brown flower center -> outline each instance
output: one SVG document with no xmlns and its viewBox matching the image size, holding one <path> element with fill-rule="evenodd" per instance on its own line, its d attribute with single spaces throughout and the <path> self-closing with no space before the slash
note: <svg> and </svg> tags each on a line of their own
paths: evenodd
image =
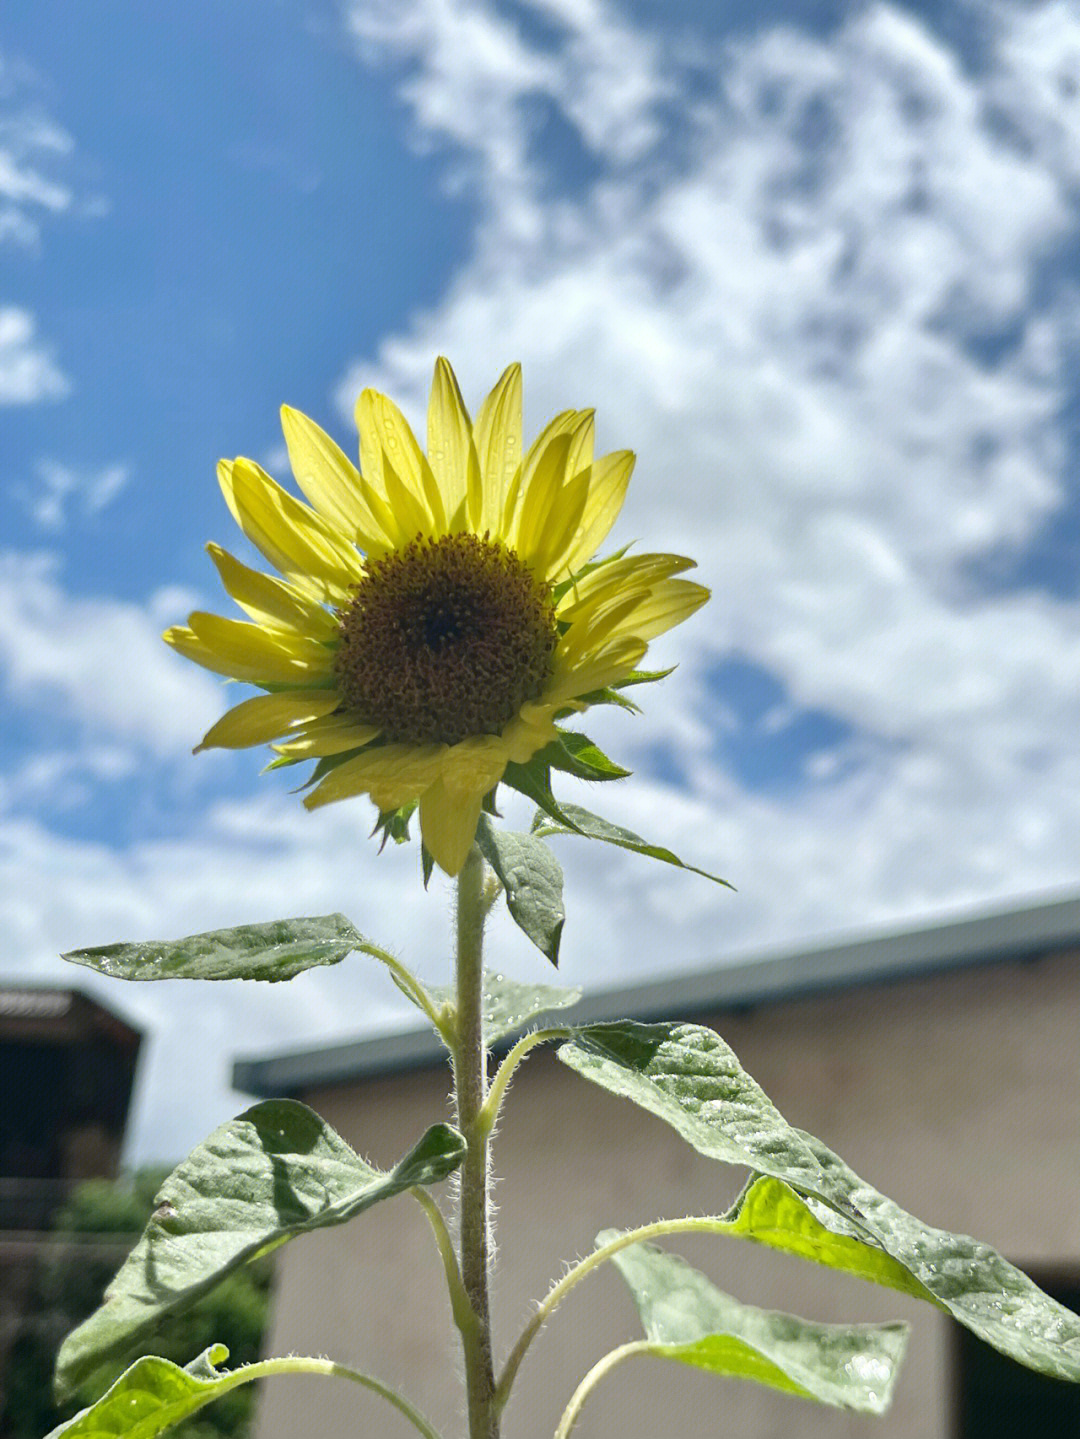
<svg viewBox="0 0 1080 1439">
<path fill-rule="evenodd" d="M 361 723 L 379 724 L 389 741 L 415 744 L 456 743 L 472 734 L 498 733 L 526 701 L 539 698 L 550 675 L 557 638 L 554 605 L 548 585 L 537 581 L 513 551 L 493 541 L 470 534 L 456 534 L 433 540 L 419 539 L 380 560 L 369 562 L 348 606 L 339 611 L 340 646 L 335 661 L 337 680 L 347 707 Z"/>
</svg>

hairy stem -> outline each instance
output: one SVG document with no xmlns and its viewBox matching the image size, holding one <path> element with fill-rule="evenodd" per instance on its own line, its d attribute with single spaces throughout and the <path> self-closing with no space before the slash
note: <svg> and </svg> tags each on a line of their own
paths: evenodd
<svg viewBox="0 0 1080 1439">
<path fill-rule="evenodd" d="M 389 1402 L 427 1439 L 441 1439 L 437 1431 L 415 1407 L 395 1390 L 372 1377 L 327 1359 L 290 1356 L 255 1362 L 218 1376 L 215 1386 L 215 1399 L 232 1389 L 259 1379 L 284 1374 L 310 1374 L 320 1376 L 346 1378 L 370 1390 Z"/>
<path fill-rule="evenodd" d="M 488 1131 L 482 1120 L 487 1089 L 486 1053 L 482 1029 L 482 936 L 486 913 L 483 864 L 479 850 L 474 846 L 459 876 L 457 904 L 457 1016 L 453 1062 L 457 1123 L 468 1145 L 460 1172 L 460 1268 L 463 1285 L 476 1321 L 469 1331 L 462 1331 L 466 1376 L 470 1439 L 498 1439 L 499 1419 L 494 1400 L 494 1381 L 488 1288 L 489 1248 Z"/>
<path fill-rule="evenodd" d="M 623 1345 L 605 1355 L 585 1376 L 574 1393 L 561 1418 L 555 1432 L 554 1439 L 567 1439 L 577 1421 L 586 1398 L 603 1378 L 620 1362 L 635 1355 L 649 1352 L 649 1341 L 635 1341 Z"/>
<path fill-rule="evenodd" d="M 730 1221 L 719 1217 L 692 1216 L 679 1219 L 655 1221 L 623 1233 L 573 1265 L 553 1287 L 530 1319 L 506 1361 L 496 1389 L 496 1403 L 500 1411 L 505 1407 L 518 1370 L 529 1347 L 546 1320 L 575 1285 L 621 1250 L 638 1243 L 676 1234 L 693 1232 L 722 1233 L 731 1228 Z"/>
</svg>

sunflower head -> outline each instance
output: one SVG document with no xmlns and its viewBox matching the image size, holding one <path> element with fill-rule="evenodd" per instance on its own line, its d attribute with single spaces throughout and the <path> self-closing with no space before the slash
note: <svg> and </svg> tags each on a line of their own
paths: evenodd
<svg viewBox="0 0 1080 1439">
<path fill-rule="evenodd" d="M 426 453 L 394 402 L 370 389 L 358 399 L 359 468 L 306 416 L 285 407 L 281 416 L 293 474 L 305 501 L 287 492 L 251 460 L 222 461 L 218 476 L 233 518 L 277 574 L 251 569 L 217 546 L 208 547 L 227 591 L 248 617 L 244 621 L 198 612 L 163 637 L 188 658 L 261 691 L 224 714 L 197 748 L 274 744 L 278 764 L 316 760 L 307 807 L 367 793 L 386 817 L 418 806 L 424 847 L 448 874 L 457 874 L 469 852 L 485 797 L 560 741 L 557 719 L 617 694 L 618 686 L 632 680 L 650 639 L 684 619 L 708 597 L 705 588 L 679 577 L 693 562 L 667 553 L 594 559 L 621 508 L 634 459 L 628 451 L 594 457 L 592 411 L 563 411 L 523 450 L 520 366 L 509 367 L 471 420 L 448 362 L 438 360 L 431 394 Z"/>
</svg>

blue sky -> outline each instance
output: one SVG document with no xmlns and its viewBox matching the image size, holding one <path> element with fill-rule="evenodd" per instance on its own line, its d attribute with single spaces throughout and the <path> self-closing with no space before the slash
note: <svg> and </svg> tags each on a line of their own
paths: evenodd
<svg viewBox="0 0 1080 1439">
<path fill-rule="evenodd" d="M 474 405 L 511 358 L 525 365 L 527 427 L 565 406 L 596 405 L 602 446 L 635 448 L 639 466 L 616 538 L 697 555 L 713 604 L 654 650 L 679 668 L 640 717 L 590 716 L 588 731 L 637 772 L 628 786 L 585 801 L 733 879 L 737 897 L 625 857 L 568 848 L 567 981 L 593 986 L 721 961 L 756 949 L 1075 891 L 1080 878 L 1080 386 L 1080 22 L 1069 4 L 930 6 L 773 3 L 747 8 L 591 0 L 311 0 L 218 0 L 173 7 L 8 0 L 0 24 L 0 687 L 0 889 L 6 977 L 93 984 L 56 960 L 62 948 L 337 908 L 441 980 L 447 895 L 418 891 L 415 852 L 374 855 L 363 801 L 308 816 L 255 755 L 189 755 L 225 702 L 220 685 L 161 646 L 158 633 L 196 605 L 222 608 L 204 541 L 235 542 L 212 472 L 219 455 L 250 454 L 285 479 L 278 405 L 301 407 L 353 448 L 352 401 L 365 383 L 392 392 L 420 422 L 434 355 L 449 354 Z M 391 985 L 356 961 L 281 988 L 94 987 L 150 1031 L 131 1155 L 170 1157 L 243 1102 L 226 1085 L 231 1055 L 326 1042 L 403 1019 Z M 509 968 L 535 974 L 535 960 L 503 924 L 493 936 Z"/>
</svg>

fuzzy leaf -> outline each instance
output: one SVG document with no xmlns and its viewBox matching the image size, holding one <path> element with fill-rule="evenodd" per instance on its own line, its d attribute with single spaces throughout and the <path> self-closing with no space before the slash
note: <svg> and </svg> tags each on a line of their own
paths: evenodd
<svg viewBox="0 0 1080 1439">
<path fill-rule="evenodd" d="M 370 952 L 368 943 L 342 914 L 334 914 L 253 924 L 197 934 L 173 941 L 121 943 L 72 951 L 61 957 L 112 977 L 141 981 L 175 978 L 213 980 L 244 979 L 276 982 L 289 979 L 312 967 L 338 963 L 354 950 Z"/>
<path fill-rule="evenodd" d="M 581 990 L 517 982 L 486 970 L 482 979 L 482 995 L 481 999 L 484 1042 L 489 1047 L 501 1039 L 521 1029 L 532 1019 L 542 1014 L 571 1006 L 581 998 Z M 436 1004 L 454 1001 L 454 992 L 450 987 L 432 987 L 427 991 Z"/>
<path fill-rule="evenodd" d="M 533 818 L 532 833 L 542 836 L 572 833 L 599 840 L 696 873 L 728 888 L 734 888 L 728 882 L 695 866 L 686 864 L 668 849 L 650 844 L 635 833 L 604 820 L 576 805 L 564 804 L 558 812 L 541 805 L 548 817 L 543 819 L 539 813 Z"/>
<path fill-rule="evenodd" d="M 895 1265 L 869 1260 L 865 1266 L 853 1264 L 849 1246 L 843 1262 L 832 1265 L 930 1300 L 996 1349 L 1032 1369 L 1053 1376 L 1080 1382 L 1080 1318 L 1041 1291 L 1028 1277 L 984 1243 L 927 1226 L 861 1180 L 818 1140 L 788 1124 L 717 1033 L 701 1026 L 672 1024 L 644 1025 L 629 1023 L 585 1027 L 556 1052 L 575 1071 L 663 1119 L 704 1156 L 749 1168 L 786 1184 L 802 1203 L 783 1217 L 790 1233 L 772 1238 L 764 1226 L 745 1237 L 828 1263 L 813 1247 L 820 1240 L 803 1209 L 821 1230 L 883 1252 Z M 912 1282 L 897 1282 L 896 1264 L 906 1271 Z"/>
<path fill-rule="evenodd" d="M 391 1172 L 372 1169 L 310 1108 L 293 1100 L 271 1100 L 258 1104 L 213 1132 L 164 1181 L 146 1231 L 108 1288 L 103 1305 L 65 1339 L 57 1359 L 56 1388 L 60 1399 L 70 1396 L 82 1381 L 106 1363 L 120 1359 L 170 1315 L 184 1311 L 229 1274 L 256 1255 L 302 1233 L 345 1222 L 375 1204 L 412 1187 L 440 1182 L 460 1164 L 465 1143 L 456 1131 L 443 1124 L 433 1126 Z"/>
<path fill-rule="evenodd" d="M 490 863 L 505 891 L 508 910 L 519 927 L 553 965 L 557 967 L 560 940 L 565 918 L 562 869 L 548 846 L 535 836 L 505 831 L 493 823 L 488 815 L 482 813 L 477 832 L 477 843 L 485 859 Z"/>
<path fill-rule="evenodd" d="M 907 1326 L 903 1324 L 832 1325 L 812 1322 L 784 1313 L 746 1305 L 723 1293 L 681 1258 L 648 1244 L 636 1244 L 620 1251 L 611 1258 L 631 1290 L 649 1343 L 648 1353 L 716 1374 L 753 1380 L 783 1392 L 864 1413 L 881 1414 L 887 1409 L 906 1343 Z M 612 1229 L 597 1236 L 598 1247 L 618 1236 Z"/>
</svg>

